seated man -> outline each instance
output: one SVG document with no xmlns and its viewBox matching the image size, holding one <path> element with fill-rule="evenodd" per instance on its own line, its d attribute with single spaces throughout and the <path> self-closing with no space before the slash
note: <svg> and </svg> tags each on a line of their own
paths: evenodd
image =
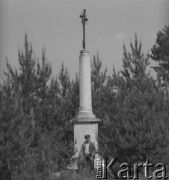
<svg viewBox="0 0 169 180">
<path fill-rule="evenodd" d="M 83 142 L 79 155 L 79 170 L 80 172 L 83 171 L 85 165 L 86 166 L 88 163 L 90 166 L 91 173 L 93 176 L 94 172 L 94 166 L 95 150 L 95 144 L 92 142 L 90 142 L 90 135 L 86 135 L 84 136 L 85 138 L 85 142 Z"/>
</svg>

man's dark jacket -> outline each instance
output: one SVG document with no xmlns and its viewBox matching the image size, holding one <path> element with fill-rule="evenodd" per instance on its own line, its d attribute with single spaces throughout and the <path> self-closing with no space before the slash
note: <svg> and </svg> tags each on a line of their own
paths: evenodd
<svg viewBox="0 0 169 180">
<path fill-rule="evenodd" d="M 92 157 L 95 157 L 95 153 L 96 149 L 95 148 L 95 144 L 93 142 L 89 142 L 89 155 L 90 153 Z M 81 151 L 80 153 L 83 157 L 85 154 L 86 142 L 84 142 L 81 147 Z"/>
</svg>

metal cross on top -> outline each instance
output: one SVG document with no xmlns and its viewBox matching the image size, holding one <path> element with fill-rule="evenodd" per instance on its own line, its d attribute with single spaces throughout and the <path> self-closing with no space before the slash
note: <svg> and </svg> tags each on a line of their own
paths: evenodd
<svg viewBox="0 0 169 180">
<path fill-rule="evenodd" d="M 88 20 L 86 17 L 86 9 L 84 9 L 81 13 L 80 18 L 82 19 L 81 23 L 82 21 L 83 29 L 83 41 L 82 46 L 83 44 L 83 48 L 85 51 L 85 25 Z"/>
</svg>

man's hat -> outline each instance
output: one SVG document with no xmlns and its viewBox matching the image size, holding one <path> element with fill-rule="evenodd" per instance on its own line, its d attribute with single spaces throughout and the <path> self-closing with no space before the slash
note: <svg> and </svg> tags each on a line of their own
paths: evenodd
<svg viewBox="0 0 169 180">
<path fill-rule="evenodd" d="M 85 135 L 84 137 L 85 139 L 90 138 L 90 135 Z"/>
</svg>

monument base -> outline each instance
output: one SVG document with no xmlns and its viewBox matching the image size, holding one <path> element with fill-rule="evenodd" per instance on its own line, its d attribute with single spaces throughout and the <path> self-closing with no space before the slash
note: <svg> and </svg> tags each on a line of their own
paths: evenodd
<svg viewBox="0 0 169 180">
<path fill-rule="evenodd" d="M 100 120 L 96 118 L 86 117 L 78 117 L 72 120 L 74 124 L 74 153 L 75 153 L 71 159 L 71 169 L 77 170 L 78 168 L 78 159 L 79 153 L 81 149 L 82 143 L 85 142 L 85 138 L 83 137 L 87 134 L 90 135 L 90 140 L 95 144 L 96 150 L 96 154 L 98 150 L 98 124 L 100 121 Z"/>
<path fill-rule="evenodd" d="M 87 110 L 81 109 L 79 109 L 79 112 L 74 120 L 75 121 L 97 121 L 96 117 L 95 116 L 92 111 L 91 109 L 90 112 L 87 108 Z"/>
</svg>

